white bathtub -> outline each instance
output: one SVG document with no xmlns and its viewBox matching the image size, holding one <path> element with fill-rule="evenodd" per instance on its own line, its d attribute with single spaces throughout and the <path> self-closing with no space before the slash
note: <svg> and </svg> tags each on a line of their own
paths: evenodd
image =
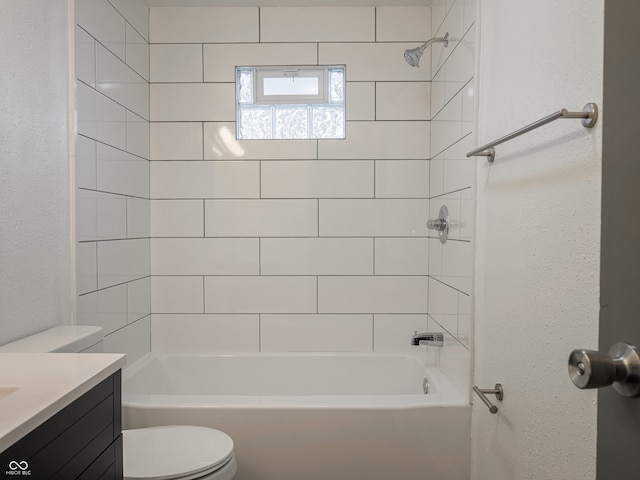
<svg viewBox="0 0 640 480">
<path fill-rule="evenodd" d="M 424 367 L 413 356 L 378 354 L 286 354 L 207 355 L 149 355 L 125 370 L 123 381 L 123 415 L 124 429 L 170 424 L 204 425 L 223 430 L 233 438 L 238 464 L 238 480 L 469 480 L 470 403 L 453 389 L 437 369 Z M 423 394 L 423 381 L 426 376 L 429 384 L 429 394 Z"/>
</svg>

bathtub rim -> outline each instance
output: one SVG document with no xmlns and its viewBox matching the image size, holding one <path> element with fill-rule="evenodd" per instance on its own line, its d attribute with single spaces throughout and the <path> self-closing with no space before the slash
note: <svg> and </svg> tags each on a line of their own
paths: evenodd
<svg viewBox="0 0 640 480">
<path fill-rule="evenodd" d="M 124 369 L 122 380 L 122 407 L 155 409 L 172 408 L 180 409 L 199 408 L 216 410 L 225 408 L 282 410 L 287 409 L 363 409 L 372 410 L 429 408 L 440 407 L 469 407 L 471 402 L 449 382 L 437 366 L 421 363 L 415 354 L 401 352 L 265 352 L 177 353 L 158 353 L 150 352 Z M 425 394 L 343 395 L 296 395 L 292 396 L 274 395 L 228 395 L 127 393 L 126 382 L 155 359 L 177 357 L 253 357 L 260 358 L 281 356 L 292 357 L 327 357 L 331 356 L 362 357 L 405 357 L 416 361 L 426 369 L 429 382 L 437 386 L 437 393 Z"/>
</svg>

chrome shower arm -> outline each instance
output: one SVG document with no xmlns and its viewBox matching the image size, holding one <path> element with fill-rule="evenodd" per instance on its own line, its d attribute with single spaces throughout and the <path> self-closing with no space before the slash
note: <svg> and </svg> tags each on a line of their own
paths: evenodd
<svg viewBox="0 0 640 480">
<path fill-rule="evenodd" d="M 443 43 L 446 48 L 448 46 L 449 38 L 449 33 L 447 32 L 444 37 L 435 37 L 429 40 L 422 45 L 423 46 L 418 47 L 421 52 L 425 52 L 423 51 L 430 45 L 434 43 Z"/>
</svg>

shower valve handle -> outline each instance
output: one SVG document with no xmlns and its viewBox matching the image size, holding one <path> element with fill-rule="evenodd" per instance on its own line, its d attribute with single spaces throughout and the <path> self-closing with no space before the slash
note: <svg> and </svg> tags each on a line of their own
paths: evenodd
<svg viewBox="0 0 640 480">
<path fill-rule="evenodd" d="M 428 220 L 426 224 L 428 229 L 437 231 L 441 243 L 446 243 L 448 237 L 450 226 L 451 225 L 447 207 L 444 205 L 442 205 L 439 212 L 438 218 Z"/>
<path fill-rule="evenodd" d="M 439 219 L 432 219 L 428 220 L 427 224 L 427 228 L 431 230 L 443 231 L 447 229 L 447 221 L 441 218 L 437 218 Z"/>
</svg>

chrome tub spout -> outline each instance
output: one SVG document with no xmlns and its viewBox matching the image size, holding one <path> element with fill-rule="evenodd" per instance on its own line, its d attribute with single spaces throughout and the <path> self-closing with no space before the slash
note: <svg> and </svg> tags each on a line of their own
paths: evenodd
<svg viewBox="0 0 640 480">
<path fill-rule="evenodd" d="M 437 332 L 417 333 L 417 330 L 411 338 L 411 345 L 422 345 L 442 347 L 444 343 L 444 336 L 442 332 Z"/>
</svg>

